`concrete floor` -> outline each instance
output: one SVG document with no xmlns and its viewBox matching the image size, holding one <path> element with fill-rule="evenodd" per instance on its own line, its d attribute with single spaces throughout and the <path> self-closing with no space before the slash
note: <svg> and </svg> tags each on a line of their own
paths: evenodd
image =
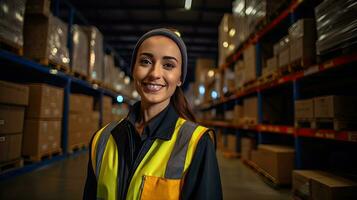
<svg viewBox="0 0 357 200">
<path fill-rule="evenodd" d="M 58 162 L 48 167 L 40 169 L 30 173 L 0 182 L 0 199 L 5 200 L 9 200 L 14 199 L 18 200 L 27 199 L 33 199 L 40 200 L 44 199 L 49 200 L 69 200 L 82 199 L 82 193 L 86 174 L 87 158 L 87 154 L 81 154 L 66 160 Z M 275 190 L 268 186 L 250 169 L 245 166 L 237 159 L 227 159 L 223 157 L 218 153 L 224 197 L 227 200 L 278 200 L 289 199 L 290 191 L 289 189 L 279 190 Z"/>
</svg>

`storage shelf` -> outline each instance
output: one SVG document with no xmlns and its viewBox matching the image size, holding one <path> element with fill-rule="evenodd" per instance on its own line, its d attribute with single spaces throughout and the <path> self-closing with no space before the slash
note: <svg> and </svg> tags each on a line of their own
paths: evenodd
<svg viewBox="0 0 357 200">
<path fill-rule="evenodd" d="M 346 55 L 334 58 L 320 64 L 313 65 L 302 71 L 287 75 L 275 80 L 267 83 L 258 83 L 257 81 L 257 86 L 244 90 L 239 91 L 232 95 L 228 97 L 223 97 L 218 101 L 214 102 L 210 105 L 198 106 L 199 110 L 207 110 L 233 100 L 241 98 L 249 95 L 255 93 L 267 90 L 278 86 L 283 84 L 290 83 L 308 76 L 315 75 L 324 72 L 329 69 L 343 66 L 344 65 L 352 63 L 357 61 L 357 53 L 354 54 Z"/>
<path fill-rule="evenodd" d="M 325 130 L 321 129 L 301 128 L 296 128 L 292 126 L 280 125 L 275 125 L 261 124 L 254 126 L 240 125 L 242 126 L 235 125 L 230 122 L 225 121 L 203 120 L 199 120 L 199 123 L 205 126 L 210 126 L 224 128 L 229 128 L 245 130 L 250 130 L 263 133 L 267 132 L 287 135 L 291 135 L 297 137 L 305 137 L 318 138 L 334 140 L 352 142 L 357 142 L 357 131 L 345 131 Z"/>
<path fill-rule="evenodd" d="M 304 1 L 302 0 L 293 0 L 290 4 L 279 16 L 274 19 L 260 30 L 256 32 L 256 33 L 252 35 L 242 44 L 237 52 L 227 58 L 230 58 L 230 61 L 229 61 L 218 68 L 223 69 L 228 68 L 230 65 L 237 61 L 242 54 L 245 49 L 257 42 L 267 33 L 282 22 L 282 21 L 288 17 L 290 13 L 291 13 L 297 9 L 299 5 Z"/>
</svg>

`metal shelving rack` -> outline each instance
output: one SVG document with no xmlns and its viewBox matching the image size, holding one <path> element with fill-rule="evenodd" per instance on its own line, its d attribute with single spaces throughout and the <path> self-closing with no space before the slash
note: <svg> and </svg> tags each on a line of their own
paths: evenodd
<svg viewBox="0 0 357 200">
<path fill-rule="evenodd" d="M 77 151 L 72 154 L 68 154 L 67 149 L 69 110 L 69 102 L 70 94 L 74 92 L 86 94 L 94 97 L 99 103 L 99 126 L 102 126 L 102 110 L 101 103 L 103 95 L 111 97 L 115 103 L 118 94 L 124 96 L 124 103 L 131 104 L 135 101 L 126 96 L 99 86 L 69 75 L 61 71 L 40 64 L 36 62 L 10 52 L 0 49 L 0 64 L 2 67 L 0 76 L 0 80 L 21 83 L 44 83 L 62 88 L 63 88 L 64 92 L 62 127 L 61 142 L 62 154 L 36 163 L 25 165 L 23 167 L 11 170 L 4 173 L 0 174 L 0 180 L 2 180 L 29 172 L 52 164 L 65 159 L 70 156 L 75 156 L 87 152 L 87 149 Z M 67 1 L 63 0 L 56 0 L 51 3 L 51 8 L 54 15 L 58 16 L 60 8 L 60 2 L 67 6 L 70 10 L 68 18 L 68 46 L 71 57 L 72 51 L 71 28 L 74 23 L 75 16 L 79 19 L 81 23 L 89 25 L 88 21 Z M 105 49 L 113 50 L 109 45 L 105 45 Z M 118 55 L 114 52 L 113 53 L 118 60 Z"/>
<path fill-rule="evenodd" d="M 353 64 L 357 63 L 357 52 L 350 54 L 337 56 L 321 63 L 310 66 L 304 70 L 289 74 L 267 83 L 256 82 L 255 86 L 238 91 L 227 97 L 223 96 L 209 104 L 205 104 L 197 107 L 197 110 L 204 111 L 209 111 L 217 108 L 217 112 L 227 110 L 228 105 L 236 105 L 244 99 L 250 96 L 257 96 L 258 100 L 258 124 L 253 126 L 243 125 L 236 125 L 230 122 L 219 120 L 199 120 L 201 124 L 222 129 L 224 134 L 229 131 L 234 133 L 238 139 L 245 135 L 251 137 L 252 133 L 257 140 L 257 144 L 274 143 L 274 137 L 287 137 L 294 145 L 296 154 L 295 169 L 308 169 L 311 164 L 307 164 L 305 144 L 304 140 L 313 139 L 320 141 L 337 143 L 342 142 L 348 145 L 354 145 L 357 141 L 357 131 L 345 131 L 325 130 L 306 128 L 296 128 L 293 123 L 281 125 L 273 124 L 267 124 L 263 123 L 263 111 L 262 106 L 265 96 L 265 92 L 275 90 L 280 91 L 279 87 L 287 86 L 293 98 L 285 100 L 294 102 L 296 100 L 302 99 L 301 87 L 305 80 L 316 78 L 315 76 L 329 73 L 333 70 L 342 70 L 351 69 Z M 298 12 L 299 7 L 305 2 L 302 0 L 293 0 L 288 7 L 269 23 L 268 23 L 255 33 L 250 36 L 233 54 L 226 59 L 226 63 L 219 68 L 223 70 L 230 67 L 242 57 L 243 50 L 252 45 L 256 45 L 256 61 L 257 77 L 259 77 L 262 69 L 261 56 L 261 41 L 263 37 L 281 24 L 283 20 L 288 20 L 290 25 L 296 22 L 300 16 Z M 310 157 L 309 162 L 315 162 Z"/>
</svg>

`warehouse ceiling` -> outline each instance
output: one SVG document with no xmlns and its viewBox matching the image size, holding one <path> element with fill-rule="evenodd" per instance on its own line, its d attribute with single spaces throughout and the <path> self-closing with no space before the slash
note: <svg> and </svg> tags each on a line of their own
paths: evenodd
<svg viewBox="0 0 357 200">
<path fill-rule="evenodd" d="M 218 26 L 224 13 L 231 12 L 232 4 L 232 0 L 192 0 L 192 5 L 190 10 L 185 10 L 185 0 L 103 0 L 99 1 L 95 0 L 72 0 L 70 1 L 79 12 L 87 19 L 89 23 L 97 26 L 104 36 L 105 42 L 113 47 L 126 63 L 126 67 L 130 63 L 132 50 L 140 36 L 151 29 L 161 27 L 169 27 L 178 29 L 187 46 L 189 58 L 189 79 L 193 80 L 195 62 L 196 58 L 201 57 L 212 58 L 217 60 L 218 52 Z M 66 11 L 60 12 L 62 19 L 67 14 Z"/>
</svg>

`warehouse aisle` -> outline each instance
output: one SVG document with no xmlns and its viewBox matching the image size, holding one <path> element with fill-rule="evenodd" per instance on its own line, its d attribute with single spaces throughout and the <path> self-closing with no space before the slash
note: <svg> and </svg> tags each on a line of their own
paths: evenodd
<svg viewBox="0 0 357 200">
<path fill-rule="evenodd" d="M 275 190 L 266 184 L 261 180 L 259 176 L 246 166 L 238 159 L 230 159 L 224 158 L 220 152 L 218 152 L 218 159 L 220 167 L 221 178 L 223 190 L 224 199 L 227 200 L 281 200 L 290 199 L 290 189 L 285 189 Z"/>
<path fill-rule="evenodd" d="M 54 164 L 46 168 L 40 169 L 28 174 L 4 181 L 0 183 L 0 199 L 34 199 L 38 200 L 45 199 L 57 200 L 68 199 L 81 199 L 86 174 L 87 154 L 83 153 L 75 157 Z M 255 173 L 245 166 L 237 159 L 225 159 L 218 151 L 218 158 L 220 166 L 221 175 L 224 195 L 224 199 L 229 200 L 251 199 L 258 200 L 284 200 L 289 198 L 290 190 L 274 190 L 261 181 L 259 177 Z"/>
</svg>

